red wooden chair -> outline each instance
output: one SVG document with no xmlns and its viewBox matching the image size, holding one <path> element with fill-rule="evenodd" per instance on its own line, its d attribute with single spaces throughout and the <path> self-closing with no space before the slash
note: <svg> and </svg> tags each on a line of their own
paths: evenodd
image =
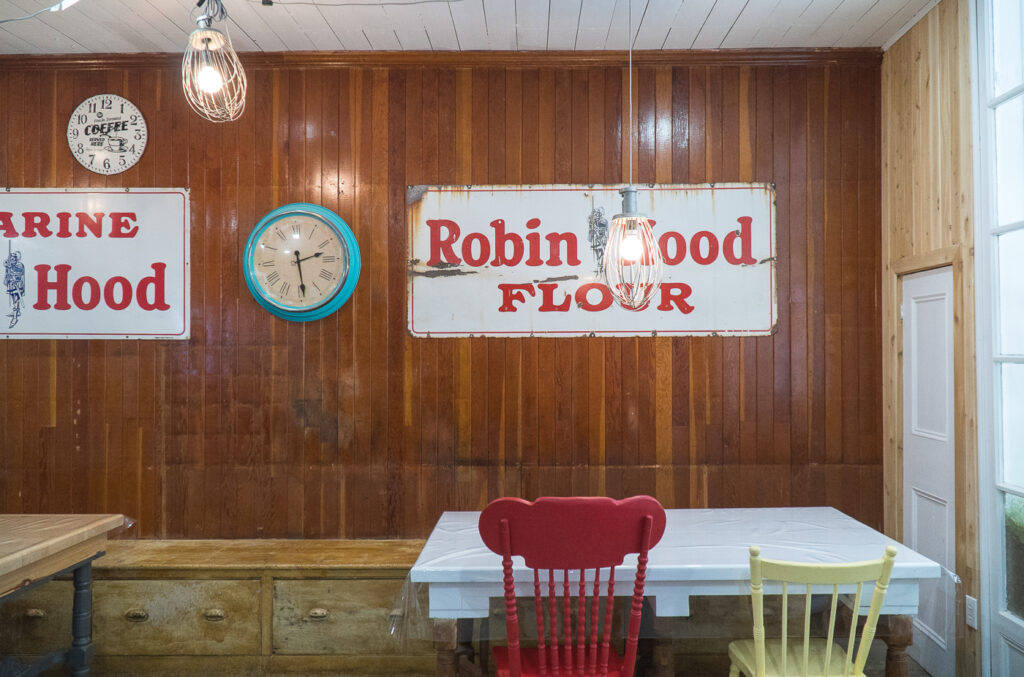
<svg viewBox="0 0 1024 677">
<path fill-rule="evenodd" d="M 486 546 L 503 557 L 507 646 L 493 648 L 498 677 L 542 676 L 563 677 L 582 675 L 630 677 L 634 674 L 648 551 L 661 539 L 665 529 L 665 511 L 657 500 L 647 495 L 618 500 L 602 497 L 543 497 L 532 503 L 516 498 L 499 498 L 490 503 L 480 516 L 479 531 Z M 624 656 L 620 657 L 611 644 L 614 582 L 614 570 L 630 552 L 638 555 Z M 512 555 L 522 556 L 533 571 L 533 592 L 537 621 L 537 648 L 519 647 L 519 625 L 513 577 Z M 598 611 L 603 596 L 604 608 Z"/>
</svg>

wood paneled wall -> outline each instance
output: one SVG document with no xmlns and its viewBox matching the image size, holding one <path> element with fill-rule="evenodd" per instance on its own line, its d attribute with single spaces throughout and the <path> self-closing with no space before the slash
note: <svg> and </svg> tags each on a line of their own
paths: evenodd
<svg viewBox="0 0 1024 677">
<path fill-rule="evenodd" d="M 882 67 L 883 231 L 883 364 L 885 472 L 885 533 L 901 539 L 903 514 L 902 441 L 902 338 L 899 314 L 902 275 L 947 265 L 953 268 L 954 307 L 955 439 L 956 572 L 963 580 L 963 592 L 976 597 L 980 595 L 978 479 L 975 292 L 969 0 L 943 0 L 885 53 Z M 981 675 L 980 633 L 968 628 L 957 642 L 957 675 Z"/>
<path fill-rule="evenodd" d="M 880 56 L 873 52 L 839 52 L 635 55 L 635 176 L 639 182 L 771 181 L 778 187 L 778 334 L 763 338 L 413 339 L 407 335 L 405 187 L 410 184 L 620 183 L 625 175 L 627 72 L 619 55 L 253 56 L 248 62 L 250 89 L 247 112 L 237 124 L 208 124 L 186 108 L 174 57 L 0 59 L 0 184 L 12 186 L 186 186 L 191 188 L 192 339 L 188 341 L 9 341 L 0 343 L 0 512 L 122 512 L 134 517 L 141 537 L 425 537 L 443 509 L 478 509 L 499 495 L 652 493 L 669 507 L 829 504 L 876 526 L 882 526 Z M 241 250 L 254 223 L 271 208 L 292 201 L 313 201 L 336 211 L 352 225 L 364 257 L 364 272 L 352 300 L 333 316 L 307 325 L 279 321 L 260 309 L 247 292 L 240 271 Z M 150 144 L 137 167 L 107 179 L 78 167 L 63 141 L 67 118 L 77 102 L 100 91 L 122 94 L 137 103 L 150 124 Z"/>
</svg>

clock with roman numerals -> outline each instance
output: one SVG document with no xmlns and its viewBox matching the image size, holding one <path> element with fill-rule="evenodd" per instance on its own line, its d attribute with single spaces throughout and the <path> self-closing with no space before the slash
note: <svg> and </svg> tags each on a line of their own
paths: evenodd
<svg viewBox="0 0 1024 677">
<path fill-rule="evenodd" d="M 246 284 L 259 304 L 274 315 L 291 321 L 309 321 L 323 318 L 339 309 L 351 296 L 357 283 L 361 267 L 360 250 L 351 229 L 338 215 L 323 207 L 307 203 L 293 203 L 275 209 L 261 219 L 250 234 L 243 257 L 243 268 Z"/>
</svg>

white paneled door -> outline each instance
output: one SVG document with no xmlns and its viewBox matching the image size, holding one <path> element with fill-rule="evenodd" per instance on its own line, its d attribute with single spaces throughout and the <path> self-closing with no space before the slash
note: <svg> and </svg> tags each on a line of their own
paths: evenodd
<svg viewBox="0 0 1024 677">
<path fill-rule="evenodd" d="M 955 568 L 954 401 L 952 267 L 946 267 L 904 276 L 902 286 L 903 362 L 903 540 L 911 548 L 937 562 L 951 573 Z M 921 582 L 919 615 L 914 619 L 914 643 L 907 652 L 934 677 L 955 677 L 955 583 L 952 575 L 945 574 L 936 581 Z"/>
</svg>

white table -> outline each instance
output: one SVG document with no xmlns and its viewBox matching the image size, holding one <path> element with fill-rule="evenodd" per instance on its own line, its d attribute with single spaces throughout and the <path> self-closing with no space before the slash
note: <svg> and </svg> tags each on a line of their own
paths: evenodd
<svg viewBox="0 0 1024 677">
<path fill-rule="evenodd" d="M 667 511 L 667 526 L 662 540 L 650 551 L 645 594 L 652 599 L 657 616 L 688 616 L 691 595 L 749 595 L 749 545 L 760 545 L 763 558 L 810 562 L 837 562 L 880 558 L 888 544 L 899 549 L 882 612 L 898 620 L 880 628 L 879 636 L 887 635 L 890 651 L 887 674 L 905 672 L 904 650 L 912 638 L 909 618 L 918 610 L 918 581 L 941 576 L 940 565 L 831 507 L 797 508 L 681 509 Z M 500 557 L 485 547 L 477 531 L 478 512 L 444 512 L 410 572 L 410 581 L 429 586 L 429 615 L 435 622 L 435 641 L 439 649 L 438 675 L 454 675 L 455 620 L 487 617 L 490 599 L 504 595 Z M 514 558 L 514 575 L 524 594 L 532 592 L 532 575 L 519 558 Z M 624 562 L 622 571 L 616 571 L 616 580 L 631 579 L 636 558 Z M 631 586 L 620 586 L 618 593 L 631 595 Z"/>
</svg>

